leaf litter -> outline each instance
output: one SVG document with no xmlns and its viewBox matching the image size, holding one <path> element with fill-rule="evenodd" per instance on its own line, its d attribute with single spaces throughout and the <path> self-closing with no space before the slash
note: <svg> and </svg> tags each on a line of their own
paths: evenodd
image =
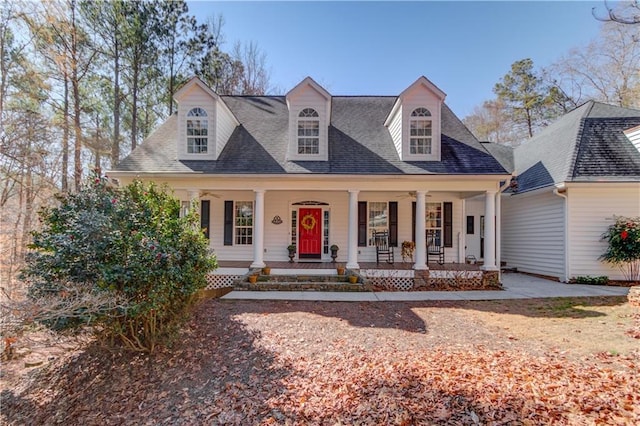
<svg viewBox="0 0 640 426">
<path fill-rule="evenodd" d="M 605 350 L 585 355 L 568 347 L 555 347 L 519 334 L 515 339 L 510 329 L 495 327 L 478 314 L 478 306 L 452 302 L 408 303 L 328 303 L 207 300 L 200 304 L 174 344 L 151 355 L 112 352 L 94 343 L 80 346 L 42 368 L 32 370 L 20 380 L 2 384 L 0 422 L 4 424 L 113 425 L 117 424 L 168 425 L 307 425 L 413 425 L 424 424 L 465 425 L 612 424 L 627 425 L 640 423 L 640 352 L 613 355 Z M 580 327 L 571 320 L 566 329 Z"/>
</svg>

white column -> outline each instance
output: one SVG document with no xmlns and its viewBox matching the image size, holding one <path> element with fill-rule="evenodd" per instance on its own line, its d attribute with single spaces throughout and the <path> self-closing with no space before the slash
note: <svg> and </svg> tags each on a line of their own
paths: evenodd
<svg viewBox="0 0 640 426">
<path fill-rule="evenodd" d="M 199 201 L 200 191 L 196 189 L 190 189 L 189 191 L 188 189 L 188 194 L 189 200 L 192 206 L 195 206 L 198 210 L 198 214 L 200 213 L 199 210 Z"/>
<path fill-rule="evenodd" d="M 264 212 L 264 198 L 265 190 L 255 190 L 255 202 L 253 220 L 253 247 L 254 251 L 253 258 L 253 263 L 249 266 L 252 268 L 261 268 L 265 266 L 263 254 L 264 252 L 264 225 L 265 221 Z"/>
<path fill-rule="evenodd" d="M 495 215 L 496 210 L 495 207 L 495 199 L 497 191 L 494 190 L 490 191 L 486 191 L 485 200 L 485 231 L 484 264 L 482 269 L 490 271 L 498 270 L 495 263 L 496 241 L 496 237 L 495 224 L 496 220 Z"/>
<path fill-rule="evenodd" d="M 495 251 L 496 255 L 495 263 L 498 270 L 501 271 L 501 191 L 498 191 L 495 197 L 496 201 L 495 205 L 496 213 L 496 227 L 495 231 L 496 239 L 495 241 L 496 249 Z M 500 282 L 501 280 L 501 276 L 500 274 Z"/>
<path fill-rule="evenodd" d="M 351 269 L 359 269 L 358 258 L 358 198 L 359 190 L 349 190 L 349 197 L 348 240 L 348 252 L 346 268 Z"/>
<path fill-rule="evenodd" d="M 427 264 L 426 245 L 426 231 L 425 227 L 426 205 L 426 195 L 427 191 L 416 191 L 416 208 L 415 241 L 416 245 L 415 250 L 415 261 L 414 270 L 425 270 L 429 269 Z"/>
</svg>

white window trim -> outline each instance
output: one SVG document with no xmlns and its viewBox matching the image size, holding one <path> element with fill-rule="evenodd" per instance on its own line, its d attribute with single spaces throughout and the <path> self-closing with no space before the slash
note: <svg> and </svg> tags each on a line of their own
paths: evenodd
<svg viewBox="0 0 640 426">
<path fill-rule="evenodd" d="M 430 102 L 423 103 L 408 103 L 402 107 L 402 161 L 441 161 L 441 105 Z M 419 121 L 422 120 L 431 120 L 431 154 L 411 154 L 411 125 L 412 121 Z M 412 116 L 413 112 L 420 108 L 424 108 L 428 110 L 431 115 L 427 117 L 416 117 Z"/>
<path fill-rule="evenodd" d="M 211 145 L 211 141 L 209 127 L 209 115 L 204 107 L 195 106 L 189 109 L 185 117 L 186 152 L 188 155 L 201 156 L 206 156 L 210 154 Z M 194 139 L 194 148 L 195 146 L 195 140 L 200 139 L 206 139 L 205 152 L 190 152 L 190 139 Z M 189 135 L 189 121 L 198 122 L 198 128 L 200 131 L 205 130 L 207 135 Z M 190 115 L 197 110 L 202 112 L 205 115 Z"/>
<path fill-rule="evenodd" d="M 434 231 L 439 231 L 440 246 L 444 244 L 443 238 L 444 222 L 444 202 L 430 202 L 430 201 L 426 203 L 425 210 L 425 231 L 436 230 Z M 439 205 L 439 219 L 436 214 L 436 218 L 429 218 L 429 212 L 430 214 L 429 205 Z M 430 220 L 438 220 L 438 218 L 440 222 L 439 226 L 431 226 Z"/>
<path fill-rule="evenodd" d="M 368 246 L 375 246 L 375 242 L 373 239 L 373 231 L 376 230 L 381 231 L 385 230 L 389 230 L 389 201 L 367 201 L 367 224 Z M 383 204 L 385 205 L 386 217 L 385 221 L 387 225 L 383 226 L 371 226 L 371 203 Z"/>
<path fill-rule="evenodd" d="M 319 105 L 302 105 L 290 114 L 290 138 L 288 159 L 294 161 L 328 161 L 328 127 L 326 113 Z M 298 124 L 300 120 L 307 121 L 311 119 L 313 121 L 318 120 L 318 154 L 306 154 L 298 153 L 299 140 L 298 133 Z M 314 109 L 319 117 L 300 117 L 300 113 L 306 109 Z"/>
<path fill-rule="evenodd" d="M 233 228 L 233 240 L 234 246 L 252 246 L 254 238 L 254 221 L 255 207 L 253 201 L 247 201 L 239 200 L 234 202 Z M 238 225 L 238 204 L 247 203 L 251 205 L 251 225 Z M 251 243 L 246 243 L 238 242 L 239 235 L 238 234 L 238 229 L 251 229 Z"/>
</svg>

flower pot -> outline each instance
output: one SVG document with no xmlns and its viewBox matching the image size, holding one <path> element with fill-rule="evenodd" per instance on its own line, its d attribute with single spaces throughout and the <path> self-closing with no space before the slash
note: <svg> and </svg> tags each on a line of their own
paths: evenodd
<svg viewBox="0 0 640 426">
<path fill-rule="evenodd" d="M 345 268 L 341 267 L 338 267 L 337 270 L 337 275 L 344 275 L 345 273 Z"/>
<path fill-rule="evenodd" d="M 270 275 L 271 269 L 270 267 L 264 267 L 262 270 L 263 274 L 266 275 Z"/>
<path fill-rule="evenodd" d="M 253 284 L 255 284 L 257 281 L 258 276 L 256 275 L 250 275 L 248 278 L 249 282 Z"/>
<path fill-rule="evenodd" d="M 349 275 L 349 279 L 348 277 L 350 283 L 353 284 L 357 283 L 358 281 L 358 277 L 354 275 L 350 276 Z"/>
</svg>

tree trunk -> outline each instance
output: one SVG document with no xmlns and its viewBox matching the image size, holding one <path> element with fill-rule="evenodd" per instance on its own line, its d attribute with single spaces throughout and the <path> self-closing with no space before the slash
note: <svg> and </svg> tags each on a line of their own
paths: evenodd
<svg viewBox="0 0 640 426">
<path fill-rule="evenodd" d="M 131 140 L 131 149 L 132 151 L 136 148 L 137 144 L 137 135 L 138 131 L 137 126 L 138 114 L 137 116 L 138 88 L 139 63 L 134 64 L 132 83 L 132 105 Z"/>
<path fill-rule="evenodd" d="M 65 72 L 64 79 L 64 88 L 63 111 L 63 119 L 62 152 L 62 165 L 61 188 L 63 193 L 68 193 L 68 177 L 69 147 L 69 81 Z"/>
<path fill-rule="evenodd" d="M 120 153 L 120 149 L 119 145 L 120 141 L 120 116 L 121 98 L 119 82 L 119 53 L 119 41 L 116 37 L 114 44 L 114 110 L 113 114 L 114 122 L 114 133 L 111 150 L 111 164 L 112 168 L 116 166 L 119 160 Z"/>
</svg>

